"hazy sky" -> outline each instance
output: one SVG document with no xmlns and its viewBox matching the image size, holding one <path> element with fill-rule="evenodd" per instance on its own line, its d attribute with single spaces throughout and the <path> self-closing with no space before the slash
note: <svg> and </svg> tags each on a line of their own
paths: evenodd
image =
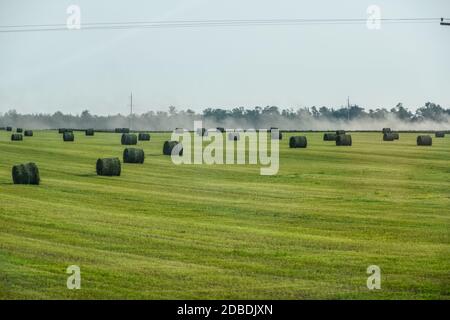
<svg viewBox="0 0 450 320">
<path fill-rule="evenodd" d="M 200 111 L 207 107 L 265 106 L 274 105 L 293 108 L 316 105 L 339 106 L 346 103 L 347 94 L 351 97 L 351 101 L 367 108 L 385 107 L 390 108 L 400 101 L 412 110 L 429 100 L 450 108 L 450 27 L 422 23 L 418 24 L 381 24 L 381 30 L 368 30 L 365 24 L 342 25 L 272 26 L 116 30 L 69 30 L 54 32 L 0 33 L 0 113 L 15 108 L 19 112 L 62 112 L 79 113 L 86 108 L 97 114 L 126 113 L 129 100 L 129 92 L 133 92 L 136 113 L 140 113 L 150 110 L 166 110 L 171 104 L 180 109 L 190 108 Z M 309 1 L 289 0 L 173 0 L 143 1 L 44 0 L 36 1 L 14 0 L 0 0 L 0 25 L 35 24 L 65 24 L 67 17 L 66 9 L 72 3 L 81 7 L 81 24 L 91 22 L 116 22 L 152 20 L 329 18 L 367 18 L 366 10 L 369 5 L 376 4 L 381 8 L 382 18 L 419 18 L 450 17 L 450 0 L 378 0 Z"/>
</svg>

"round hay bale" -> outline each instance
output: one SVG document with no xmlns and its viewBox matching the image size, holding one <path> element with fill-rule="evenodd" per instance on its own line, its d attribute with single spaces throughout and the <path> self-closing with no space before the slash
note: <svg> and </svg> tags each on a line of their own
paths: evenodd
<svg viewBox="0 0 450 320">
<path fill-rule="evenodd" d="M 228 135 L 228 140 L 231 141 L 236 141 L 240 140 L 240 134 L 237 132 L 230 132 Z"/>
<path fill-rule="evenodd" d="M 306 148 L 307 146 L 307 138 L 304 136 L 291 136 L 289 140 L 289 147 L 292 148 Z"/>
<path fill-rule="evenodd" d="M 395 138 L 393 134 L 389 132 L 385 133 L 383 135 L 383 141 L 394 141 Z"/>
<path fill-rule="evenodd" d="M 6 131 L 12 131 L 12 127 L 8 126 L 6 127 Z"/>
<path fill-rule="evenodd" d="M 33 136 L 33 131 L 31 130 L 25 130 L 24 135 L 25 136 L 29 137 Z"/>
<path fill-rule="evenodd" d="M 394 132 L 390 133 L 394 136 L 394 140 L 399 140 L 399 133 Z"/>
<path fill-rule="evenodd" d="M 99 160 L 98 158 L 96 165 L 96 169 L 97 175 L 104 176 L 120 176 L 121 172 L 121 163 L 119 159 L 120 158 L 100 158 Z"/>
<path fill-rule="evenodd" d="M 63 141 L 66 142 L 73 142 L 74 140 L 74 136 L 73 132 L 71 132 L 67 131 L 63 133 Z"/>
<path fill-rule="evenodd" d="M 326 141 L 336 141 L 336 139 L 337 135 L 334 133 L 324 133 L 323 140 Z"/>
<path fill-rule="evenodd" d="M 14 165 L 12 169 L 12 175 L 13 183 L 16 184 L 28 184 L 39 185 L 40 181 L 40 177 L 38 168 L 35 163 L 26 163 L 28 164 L 24 164 Z"/>
<path fill-rule="evenodd" d="M 390 133 L 392 132 L 391 129 L 392 128 L 383 128 L 382 131 L 383 134 Z"/>
<path fill-rule="evenodd" d="M 443 131 L 439 131 L 435 132 L 435 137 L 438 138 L 444 138 L 445 136 L 445 132 Z"/>
<path fill-rule="evenodd" d="M 164 145 L 163 146 L 163 154 L 166 155 L 172 155 L 172 151 L 176 153 L 178 151 L 179 156 L 182 156 L 183 154 L 183 148 L 182 144 L 177 141 L 165 141 Z M 176 146 L 176 150 L 175 148 Z"/>
<path fill-rule="evenodd" d="M 139 133 L 138 138 L 139 141 L 150 141 L 150 134 L 146 133 Z"/>
<path fill-rule="evenodd" d="M 336 146 L 351 146 L 352 144 L 352 140 L 351 135 L 345 134 L 340 134 L 342 135 L 337 135 L 336 140 Z"/>
<path fill-rule="evenodd" d="M 346 133 L 346 131 L 344 130 L 337 130 L 336 133 L 336 135 L 345 135 Z"/>
<path fill-rule="evenodd" d="M 421 135 L 417 137 L 417 145 L 420 146 L 432 146 L 432 137 L 428 135 Z"/>
<path fill-rule="evenodd" d="M 17 128 L 16 131 L 18 133 L 22 133 L 23 131 L 23 129 L 21 128 Z"/>
<path fill-rule="evenodd" d="M 95 132 L 94 129 L 90 128 L 91 129 L 86 129 L 85 131 L 85 135 L 88 136 L 94 136 Z"/>
<path fill-rule="evenodd" d="M 18 133 L 15 133 L 11 135 L 11 141 L 22 141 L 23 139 L 23 138 L 22 134 Z"/>
<path fill-rule="evenodd" d="M 121 144 L 124 145 L 136 145 L 137 143 L 137 136 L 135 134 L 123 133 L 121 139 Z"/>
<path fill-rule="evenodd" d="M 145 155 L 143 150 L 142 149 L 134 148 L 126 148 L 123 153 L 123 162 L 126 163 L 137 163 L 141 164 L 144 163 Z"/>
</svg>

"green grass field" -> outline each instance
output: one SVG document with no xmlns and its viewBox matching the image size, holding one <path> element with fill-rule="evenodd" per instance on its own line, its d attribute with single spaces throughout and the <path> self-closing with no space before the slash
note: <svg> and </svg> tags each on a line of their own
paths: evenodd
<svg viewBox="0 0 450 320">
<path fill-rule="evenodd" d="M 416 147 L 416 133 L 402 133 L 398 142 L 382 142 L 382 133 L 352 133 L 353 147 L 336 147 L 333 142 L 322 142 L 322 133 L 307 133 L 308 149 L 288 149 L 289 134 L 285 134 L 280 146 L 280 171 L 276 176 L 260 176 L 258 165 L 173 165 L 169 156 L 162 156 L 162 144 L 170 134 L 152 134 L 151 142 L 138 142 L 146 154 L 145 165 L 122 164 L 121 177 L 98 177 L 95 172 L 95 164 L 98 157 L 121 156 L 120 134 L 98 133 L 92 138 L 76 131 L 74 143 L 64 143 L 57 131 L 35 131 L 35 136 L 20 142 L 10 142 L 10 133 L 0 130 L 0 299 L 117 299 L 450 299 L 450 138 L 433 139 L 433 147 Z M 32 161 L 39 165 L 41 186 L 12 185 L 11 172 L 12 165 Z M 77 264 L 81 269 L 81 290 L 67 290 L 66 267 Z M 370 264 L 381 267 L 381 290 L 368 290 L 366 269 Z"/>
</svg>

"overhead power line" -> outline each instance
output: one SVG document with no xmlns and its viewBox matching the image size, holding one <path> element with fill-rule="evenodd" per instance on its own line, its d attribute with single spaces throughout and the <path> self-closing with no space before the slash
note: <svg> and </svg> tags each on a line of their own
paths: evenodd
<svg viewBox="0 0 450 320">
<path fill-rule="evenodd" d="M 214 27 L 238 27 L 261 26 L 293 26 L 316 25 L 362 24 L 367 24 L 367 19 L 358 18 L 356 19 L 266 19 L 244 20 L 184 20 L 162 21 L 136 21 L 114 22 L 87 22 L 81 24 L 81 30 L 112 30 L 158 28 L 191 28 Z M 66 24 L 24 24 L 22 25 L 6 25 L 0 26 L 0 33 L 63 31 L 68 30 Z M 383 23 L 392 24 L 429 23 L 436 23 L 445 24 L 444 20 L 449 20 L 442 18 L 384 18 L 376 20 Z"/>
</svg>

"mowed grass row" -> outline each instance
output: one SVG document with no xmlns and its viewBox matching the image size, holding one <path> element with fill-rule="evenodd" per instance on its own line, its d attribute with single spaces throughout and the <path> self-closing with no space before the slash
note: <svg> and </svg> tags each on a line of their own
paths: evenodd
<svg viewBox="0 0 450 320">
<path fill-rule="evenodd" d="M 352 133 L 353 147 L 336 147 L 334 143 L 322 141 L 323 133 L 305 133 L 308 139 L 308 149 L 288 149 L 288 133 L 280 143 L 280 170 L 276 176 L 260 176 L 259 165 L 174 165 L 169 156 L 162 156 L 162 145 L 170 134 L 152 134 L 151 142 L 138 142 L 146 154 L 145 164 L 123 164 L 121 177 L 98 177 L 95 172 L 95 163 L 98 157 L 122 157 L 124 146 L 120 146 L 120 134 L 97 133 L 92 138 L 76 131 L 74 143 L 64 142 L 56 131 L 35 131 L 35 136 L 20 142 L 11 142 L 9 133 L 0 131 L 0 298 L 62 298 L 69 299 L 92 298 L 183 299 L 190 298 L 279 299 L 346 298 L 375 299 L 450 299 L 450 138 L 433 139 L 433 147 L 416 147 L 416 133 L 401 134 L 398 142 L 383 142 L 381 133 Z M 30 161 L 38 164 L 42 178 L 40 186 L 12 185 L 11 166 Z M 70 265 L 81 266 L 81 290 L 67 290 L 65 269 Z M 382 273 L 382 290 L 367 290 L 367 266 L 379 265 Z"/>
</svg>

